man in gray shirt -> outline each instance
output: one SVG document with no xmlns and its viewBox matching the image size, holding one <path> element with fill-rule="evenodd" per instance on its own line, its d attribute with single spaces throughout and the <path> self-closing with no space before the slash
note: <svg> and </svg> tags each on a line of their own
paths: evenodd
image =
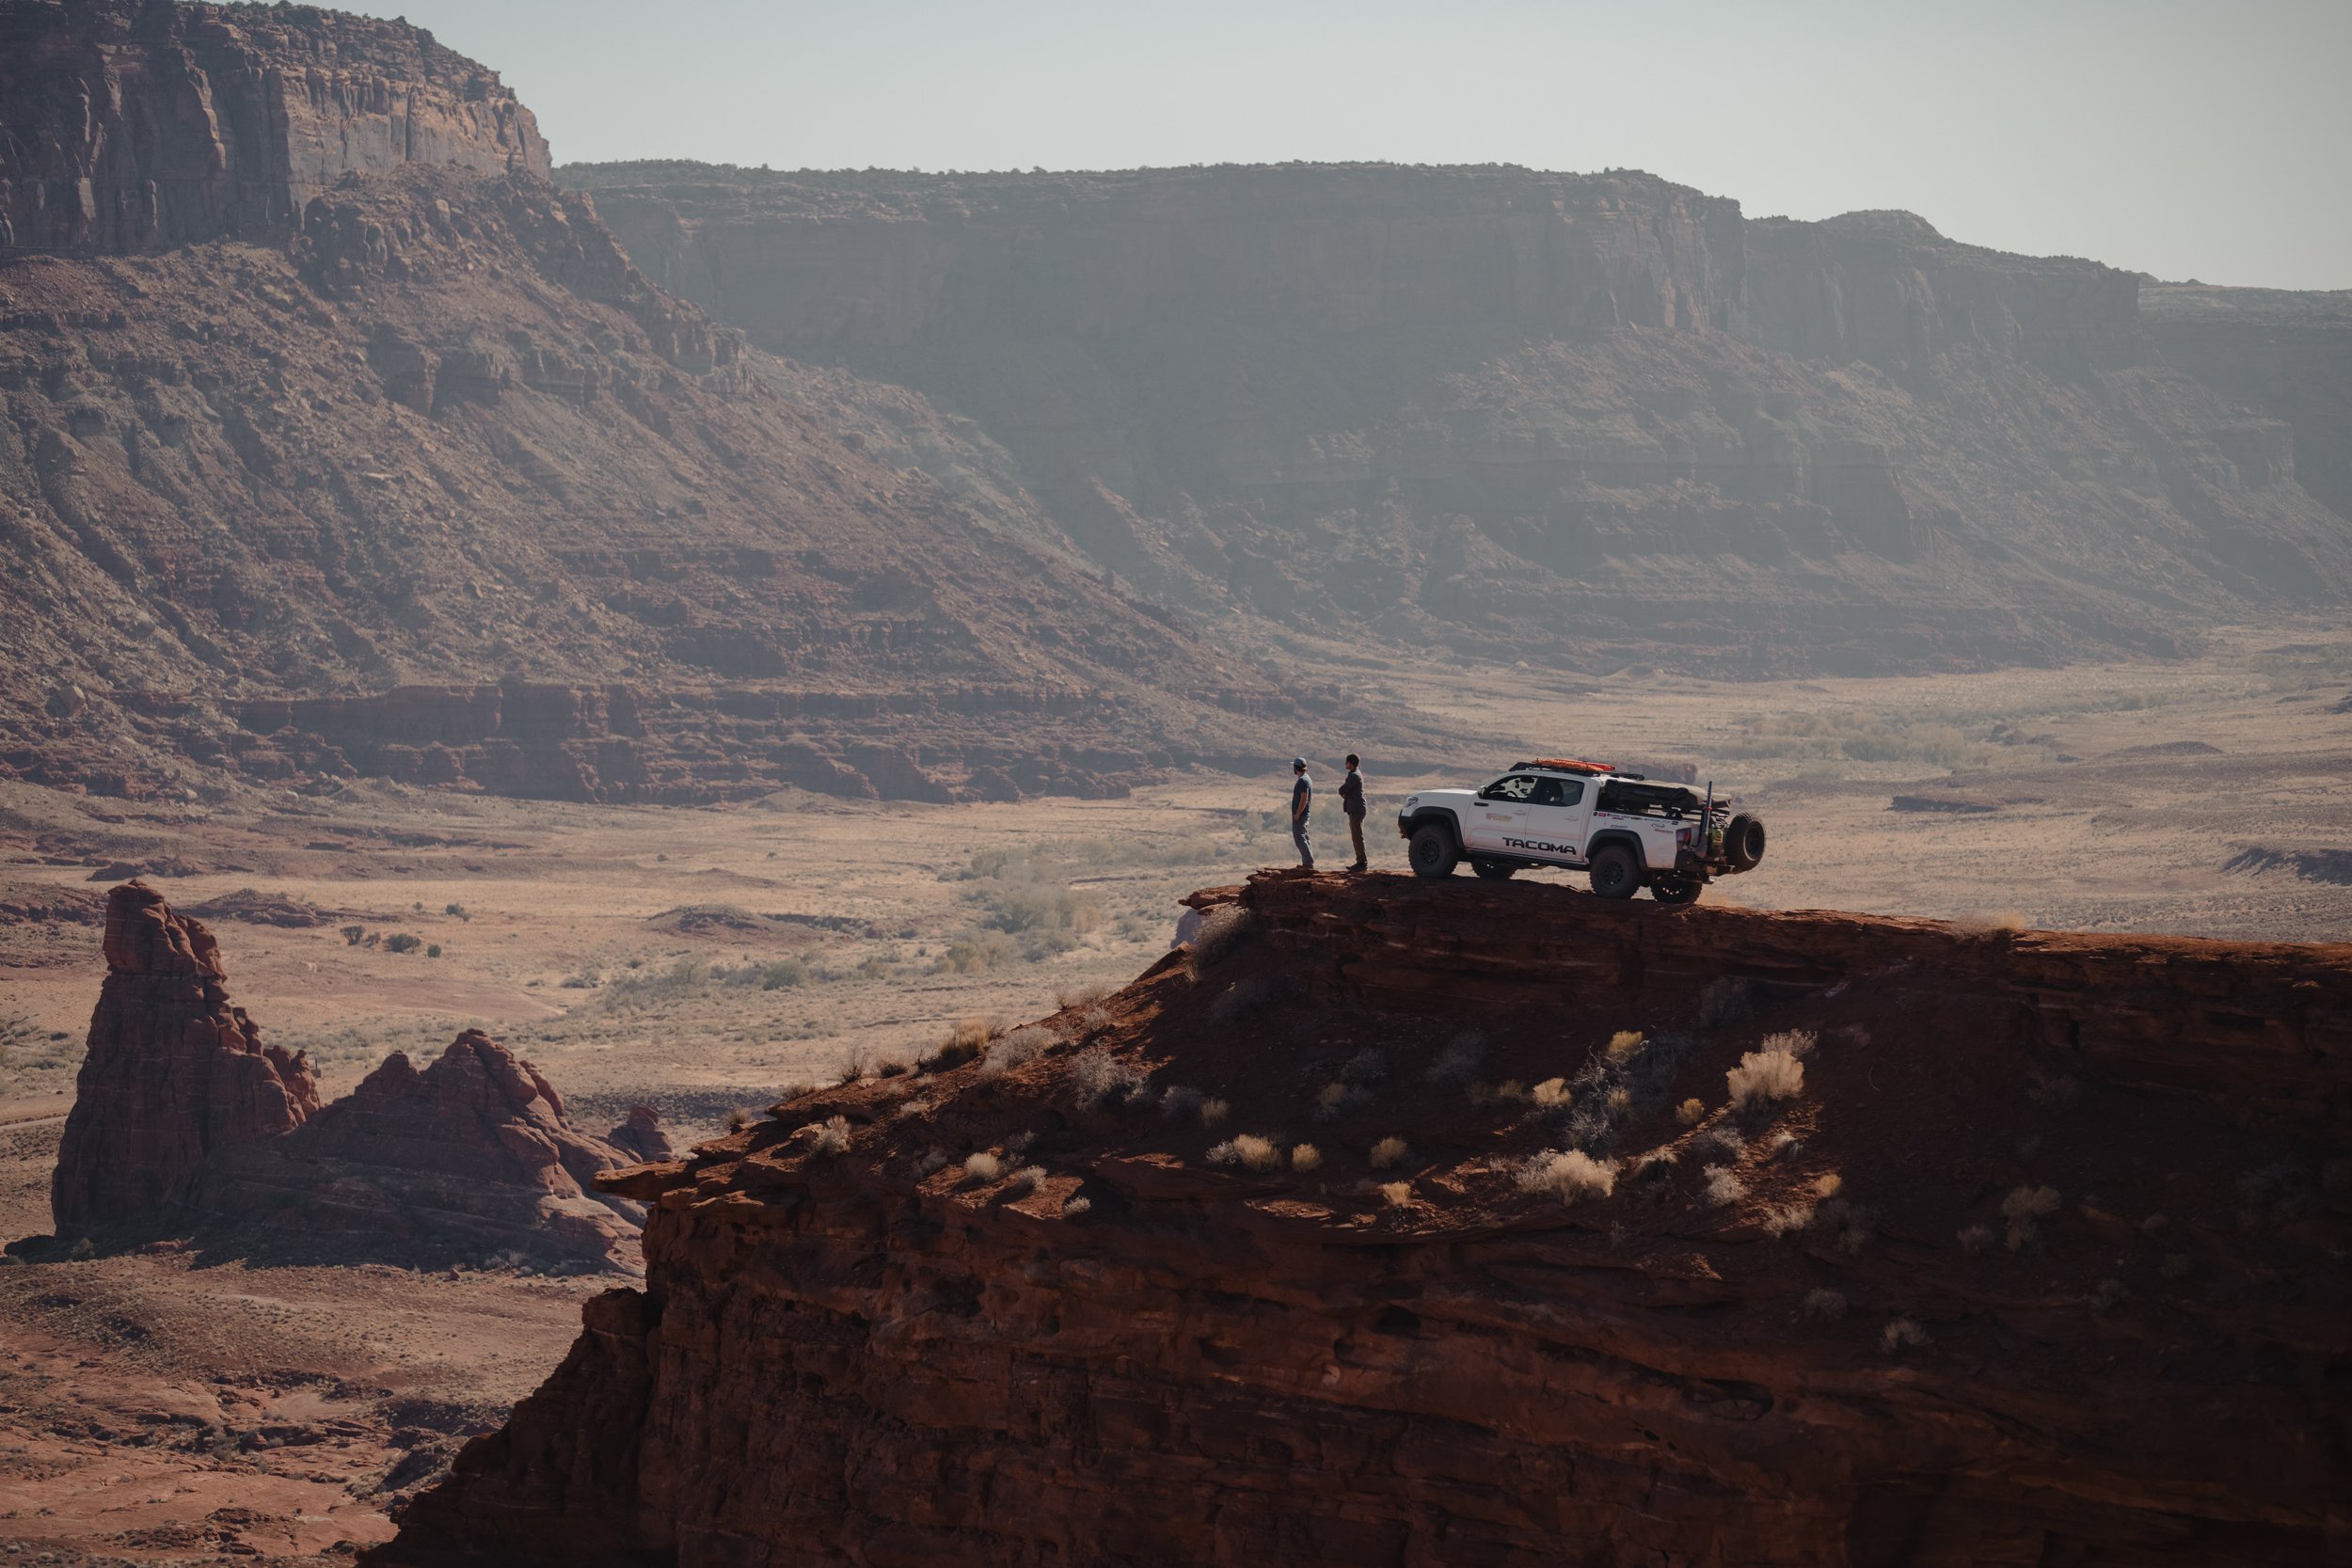
<svg viewBox="0 0 2352 1568">
<path fill-rule="evenodd" d="M 1303 867 L 1311 870 L 1314 864 L 1309 835 L 1309 821 L 1313 791 L 1306 759 L 1299 757 L 1294 760 L 1294 784 L 1291 800 L 1291 821 L 1294 839 Z"/>
</svg>

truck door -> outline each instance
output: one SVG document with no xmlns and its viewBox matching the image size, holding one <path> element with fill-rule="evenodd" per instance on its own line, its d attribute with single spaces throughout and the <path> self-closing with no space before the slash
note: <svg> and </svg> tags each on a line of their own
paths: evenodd
<svg viewBox="0 0 2352 1568">
<path fill-rule="evenodd" d="M 1533 775 L 1509 774 L 1480 789 L 1465 828 L 1466 847 L 1474 851 L 1502 850 L 1504 838 L 1519 836 L 1528 807 L 1528 802 L 1539 781 Z"/>
<path fill-rule="evenodd" d="M 1571 864 L 1581 864 L 1592 803 L 1585 781 L 1545 777 L 1538 779 L 1521 824 L 1521 837 L 1527 852 Z"/>
</svg>

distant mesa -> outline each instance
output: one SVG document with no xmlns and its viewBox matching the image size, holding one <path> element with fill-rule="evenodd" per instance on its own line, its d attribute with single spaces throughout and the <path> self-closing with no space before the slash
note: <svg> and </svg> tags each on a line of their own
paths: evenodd
<svg viewBox="0 0 2352 1568">
<path fill-rule="evenodd" d="M 2258 874 L 2284 870 L 2305 880 L 2341 885 L 2352 885 L 2352 849 L 2328 848 L 2306 850 L 2257 847 L 2243 849 L 2224 863 L 2224 871 Z"/>
<path fill-rule="evenodd" d="M 467 1030 L 422 1069 L 394 1052 L 347 1097 L 324 1103 L 307 1056 L 268 1045 L 246 1012 L 230 1003 L 216 942 L 203 923 L 171 910 L 160 893 L 135 880 L 110 893 L 104 939 L 108 968 L 52 1180 L 52 1211 L 59 1235 L 187 1234 L 210 1249 L 250 1256 L 437 1264 L 516 1255 L 550 1267 L 628 1267 L 641 1214 L 634 1204 L 593 1192 L 596 1173 L 637 1163 L 668 1147 L 652 1110 L 639 1106 L 616 1132 L 626 1146 L 576 1130 L 556 1089 L 531 1064 L 478 1030 Z"/>
</svg>

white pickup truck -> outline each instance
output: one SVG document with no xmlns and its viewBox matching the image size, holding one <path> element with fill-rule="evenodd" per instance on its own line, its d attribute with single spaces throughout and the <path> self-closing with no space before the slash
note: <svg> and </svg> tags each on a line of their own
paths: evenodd
<svg viewBox="0 0 2352 1568">
<path fill-rule="evenodd" d="M 1686 786 L 1656 784 L 1605 765 L 1566 758 L 1520 762 L 1482 788 L 1425 790 L 1407 797 L 1399 812 L 1399 829 L 1414 873 L 1427 879 L 1448 877 L 1466 859 L 1482 879 L 1505 879 L 1523 867 L 1556 866 L 1588 870 L 1594 894 L 1624 899 L 1647 885 L 1658 901 L 1677 906 L 1694 902 L 1708 880 L 1754 869 L 1764 854 L 1767 835 L 1761 819 L 1715 800 L 1711 784 L 1704 799 Z"/>
</svg>

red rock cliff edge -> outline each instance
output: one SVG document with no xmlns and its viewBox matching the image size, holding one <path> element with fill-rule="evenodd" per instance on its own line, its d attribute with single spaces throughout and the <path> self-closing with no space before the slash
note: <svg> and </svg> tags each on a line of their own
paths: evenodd
<svg viewBox="0 0 2352 1568">
<path fill-rule="evenodd" d="M 2348 1545 L 2352 1169 L 2343 1148 L 2352 1057 L 2352 949 L 1957 930 L 1929 923 L 1611 904 L 1563 889 L 1282 874 L 1209 896 L 1203 937 L 1117 995 L 1013 1033 L 983 1058 L 801 1095 L 755 1129 L 605 1182 L 650 1202 L 646 1288 L 599 1297 L 564 1366 L 412 1509 L 378 1562 L 947 1563 L 2311 1563 Z"/>
</svg>

